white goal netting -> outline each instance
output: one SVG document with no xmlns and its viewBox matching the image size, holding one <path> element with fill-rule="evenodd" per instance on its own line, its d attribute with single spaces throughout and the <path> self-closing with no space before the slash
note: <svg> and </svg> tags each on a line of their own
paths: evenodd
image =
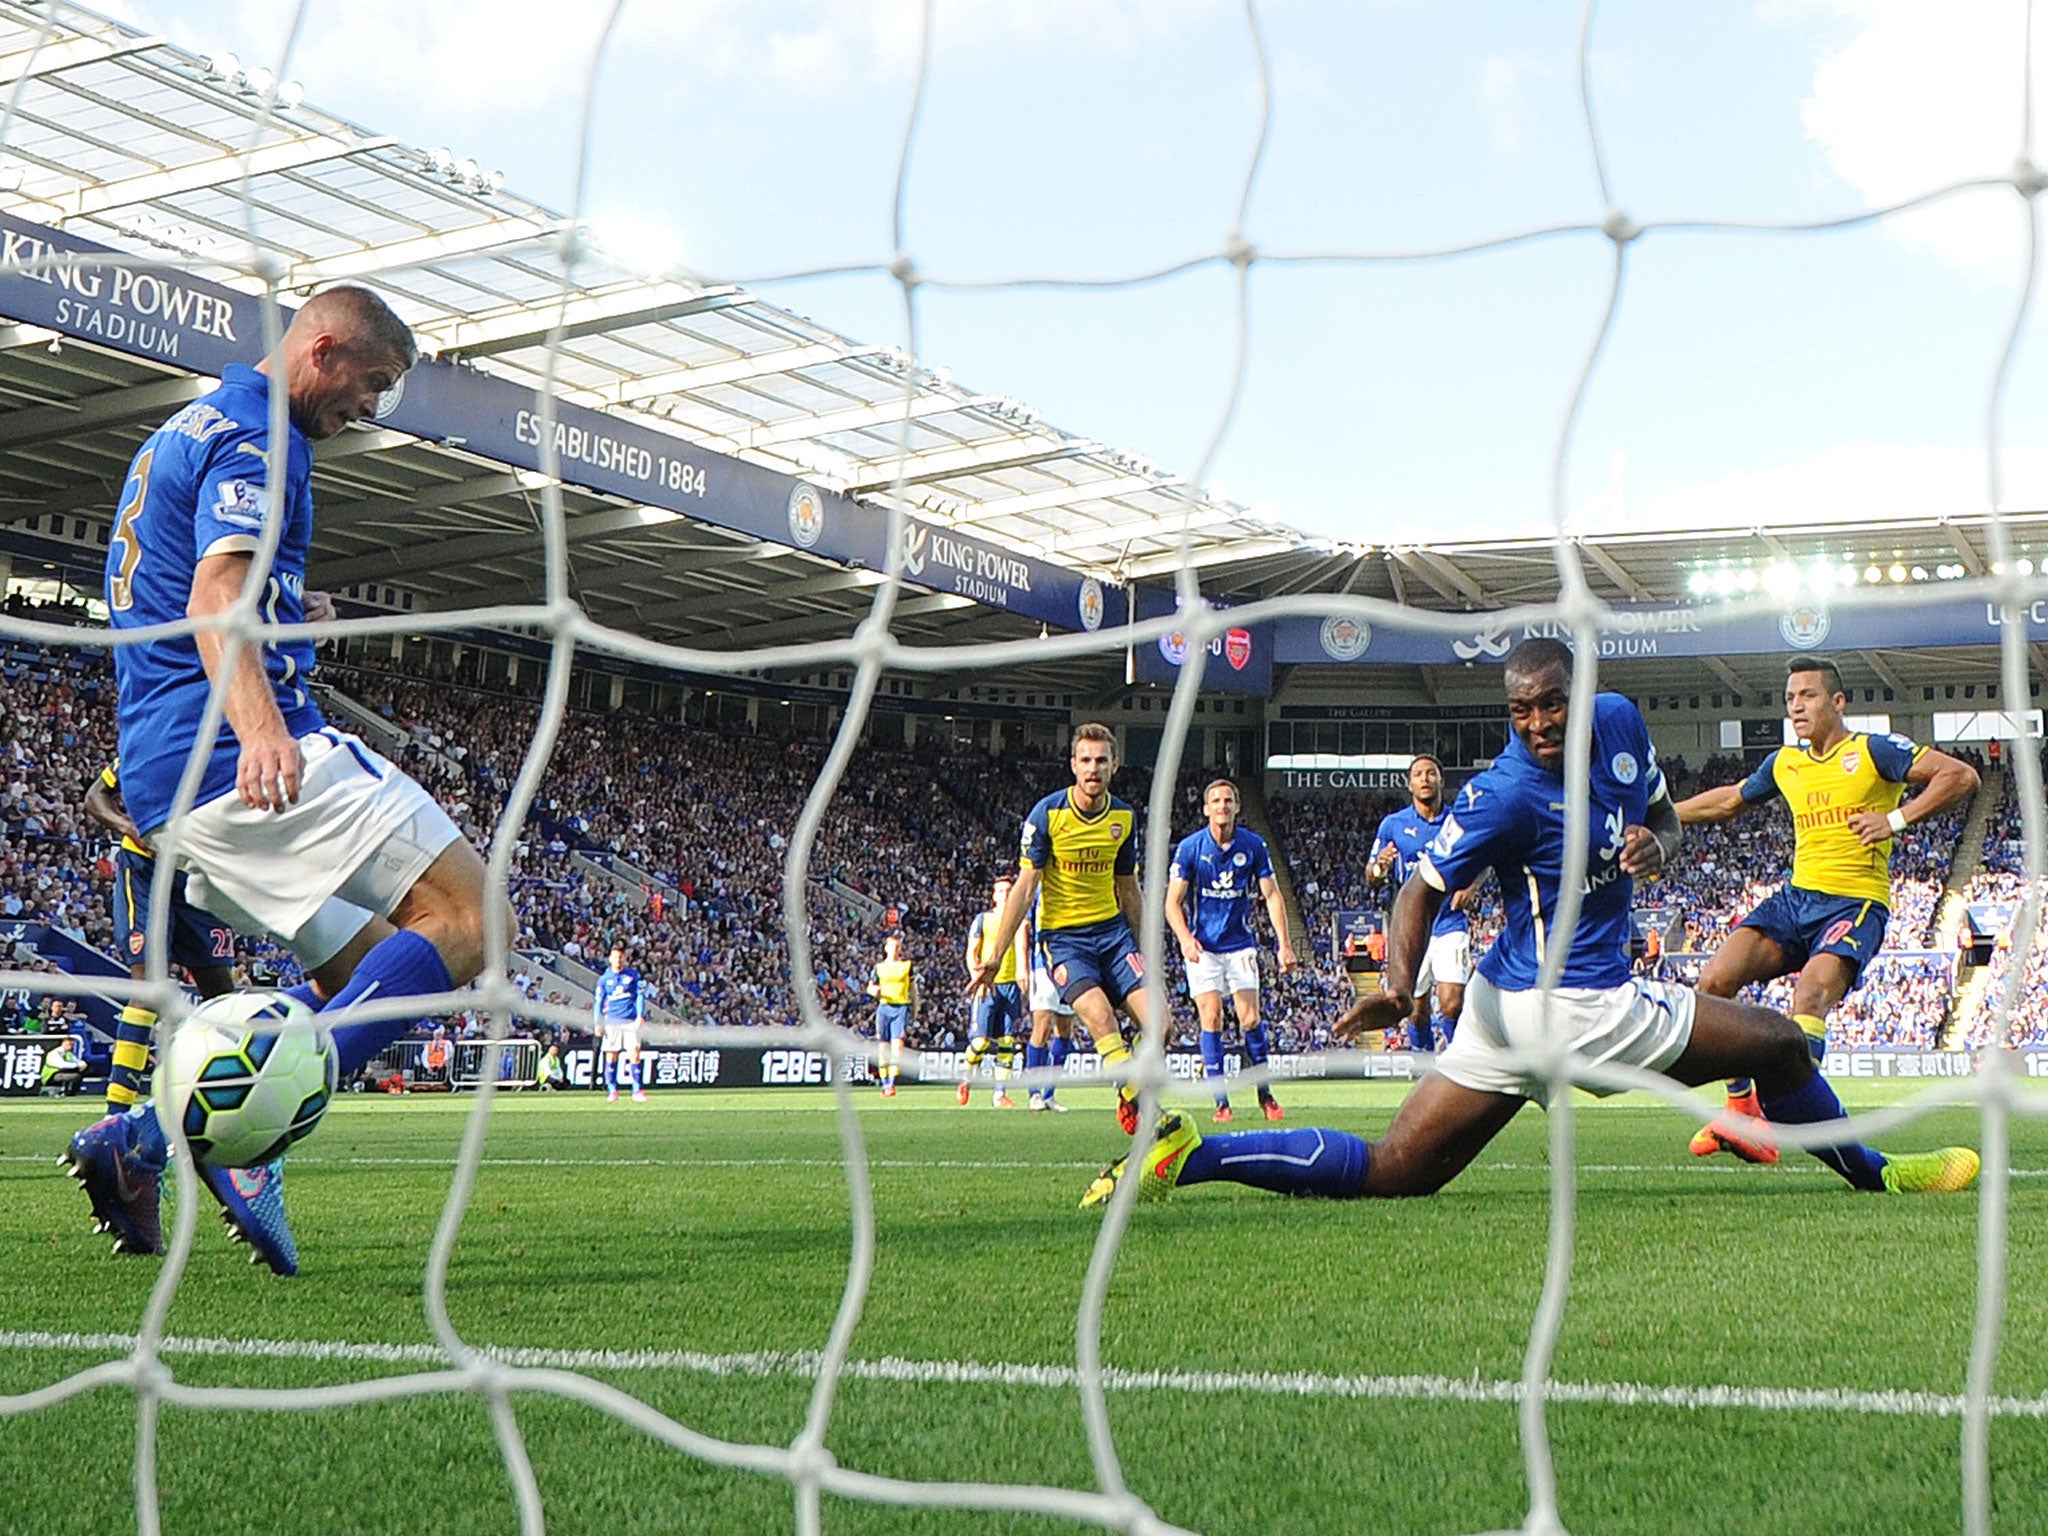
<svg viewBox="0 0 2048 1536">
<path fill-rule="evenodd" d="M 1577 56 L 1586 158 L 1600 197 L 1597 217 L 1511 229 L 1451 246 L 1274 249 L 1262 244 L 1253 211 L 1272 119 L 1274 81 L 1256 0 L 1243 7 L 1244 58 L 1262 103 L 1256 135 L 1243 146 L 1234 219 L 1211 243 L 1146 272 L 954 273 L 926 268 L 909 175 L 944 5 L 926 0 L 914 91 L 906 102 L 889 250 L 830 271 L 885 276 L 900 289 L 905 353 L 920 358 L 920 297 L 929 291 L 1122 290 L 1209 266 L 1229 273 L 1234 295 L 1225 405 L 1203 435 L 1190 482 L 1204 484 L 1233 425 L 1259 336 L 1250 294 L 1260 273 L 1313 264 L 1367 281 L 1388 264 L 1441 263 L 1541 241 L 1567 241 L 1607 271 L 1607 297 L 1556 417 L 1548 496 L 1555 536 L 1556 601 L 1492 616 L 1504 623 L 1556 619 L 1575 637 L 1565 878 L 1556 928 L 1573 933 L 1586 871 L 1587 771 L 1599 644 L 1616 615 L 1591 589 L 1567 525 L 1567 478 L 1582 408 L 1612 337 L 1627 325 L 1628 278 L 1666 244 L 1703 237 L 1827 239 L 1829 233 L 1926 210 L 1963 194 L 2002 187 L 2026 209 L 2026 264 L 2005 337 L 1984 362 L 1984 494 L 1996 571 L 1962 589 L 2017 609 L 2048 594 L 2048 578 L 2024 575 L 2000 511 L 2004 401 L 2035 291 L 2043 175 L 2034 158 L 2030 7 L 2012 8 L 2008 46 L 1981 69 L 1985 89 L 2018 92 L 2023 126 L 2008 176 L 1930 188 L 1885 207 L 1787 222 L 1635 218 L 1600 131 L 1593 65 L 1598 9 L 1586 2 Z M 162 1406 L 285 1413 L 437 1394 L 471 1394 L 488 1405 L 524 1533 L 547 1529 L 542 1496 L 513 1410 L 514 1395 L 549 1394 L 607 1413 L 682 1456 L 788 1480 L 799 1536 L 823 1530 L 825 1495 L 889 1505 L 1053 1513 L 1096 1528 L 1137 1533 L 1173 1529 L 1127 1487 L 1107 1406 L 1102 1312 L 1130 1219 L 1136 1181 L 1121 1186 L 1099 1230 L 1075 1327 L 1074 1371 L 1095 1475 L 1092 1488 L 913 1482 L 840 1464 L 827 1448 L 876 1259 L 876 1220 L 861 1122 L 845 1075 L 836 1088 L 852 1224 L 851 1261 L 831 1333 L 809 1366 L 813 1389 L 802 1432 L 789 1444 L 740 1444 L 691 1428 L 593 1375 L 528 1363 L 465 1337 L 450 1315 L 446 1292 L 483 1155 L 496 1087 L 482 1075 L 431 1252 L 423 1295 L 441 1358 L 418 1371 L 302 1390 L 197 1385 L 180 1379 L 165 1333 L 203 1204 L 183 1157 L 168 1256 L 131 1350 L 0 1403 L 0 1414 L 25 1414 L 111 1384 L 134 1392 L 140 1416 L 135 1488 L 142 1531 L 159 1531 L 155 1426 Z M 547 563 L 544 603 L 306 625 L 316 638 L 533 626 L 553 647 L 539 726 L 495 828 L 488 865 L 497 892 L 506 892 L 518 839 L 563 724 L 575 657 L 590 652 L 699 675 L 825 664 L 852 668 L 852 688 L 835 741 L 788 841 L 783 896 L 805 1046 L 843 1059 L 857 1043 L 828 1021 L 816 990 L 809 920 L 811 854 L 886 674 L 968 675 L 1152 643 L 1172 628 L 1188 637 L 1145 812 L 1144 945 L 1149 974 L 1166 974 L 1163 910 L 1176 784 L 1212 641 L 1233 625 L 1307 615 L 1446 634 L 1471 632 L 1471 617 L 1326 594 L 1276 598 L 1226 611 L 1205 604 L 1192 568 L 1180 570 L 1178 614 L 1120 628 L 986 646 L 910 647 L 891 631 L 904 571 L 903 497 L 892 502 L 889 569 L 864 623 L 841 640 L 740 652 L 688 649 L 598 624 L 577 600 L 551 429 L 542 422 L 541 534 Z M 2048 1111 L 2022 1091 L 2009 1053 L 1992 1048 L 1978 1073 L 1852 1122 L 1857 1135 L 1883 1132 L 1938 1107 L 1971 1104 L 1981 1116 L 1977 1305 L 1965 1390 L 1959 1401 L 1899 1409 L 1953 1415 L 1960 1425 L 1963 1526 L 1970 1536 L 1991 1531 L 1990 1444 L 1995 1417 L 2041 1409 L 1993 1393 L 2005 1309 L 2011 1117 Z M 1532 1533 L 1564 1530 L 1547 1428 L 1547 1405 L 1570 1395 L 1551 1367 L 1571 1295 L 1578 1190 L 1571 1083 L 1625 1084 L 1658 1095 L 1691 1124 L 1717 1107 L 1649 1075 L 1598 1070 L 1560 1046 L 1538 1061 L 1553 1084 L 1549 1244 L 1516 1400 Z M 2015 921 L 2014 954 L 2032 952 L 2048 848 L 2039 757 L 2014 751 L 2024 832 L 2026 894 Z M 442 1004 L 487 1011 L 497 1043 L 519 1015 L 582 1024 L 583 1014 L 534 1004 L 510 980 L 503 936 L 494 936 L 482 983 Z M 151 981 L 126 989 L 175 1028 L 186 1004 L 166 972 L 166 899 L 152 906 Z M 275 554 L 280 523 L 272 507 L 249 596 L 224 628 L 232 649 L 271 635 L 255 596 Z M 246 273 L 266 282 L 266 343 L 277 339 L 280 266 L 267 258 L 262 210 L 246 206 Z M 0 617 L 0 633 L 51 647 L 133 642 L 137 636 Z M 548 239 L 568 276 L 560 300 L 567 306 L 586 250 L 582 182 L 568 224 Z M 1127 1072 L 1155 1103 L 1171 1084 L 1158 1017 Z M 2004 697 L 2028 697 L 2030 660 L 2024 624 L 2001 629 Z M 614 5 L 596 56 L 584 63 L 583 143 L 622 7 Z M 1841 609 L 1928 601 L 1934 589 L 1845 589 Z M 789 1043 L 785 1032 L 689 1029 L 684 1041 Z M 0 165 L 16 143 L 23 75 L 0 121 Z M 2029 971 L 2015 963 L 1996 1002 L 2001 1024 L 2017 1004 Z M 200 784 L 195 758 L 166 840 L 170 850 Z M 692 273 L 702 281 L 760 283 L 805 273 Z M 411 1017 L 423 1011 L 415 999 L 367 1007 L 359 1017 Z M 916 369 L 908 368 L 902 452 L 908 458 Z M 1567 944 L 1550 946 L 1545 985 L 1555 985 Z M 49 4 L 46 40 L 55 47 L 66 7 Z M 275 391 L 271 441 L 284 441 L 283 394 Z M 87 983 L 35 977 L 46 990 L 84 992 Z M 209 744 L 223 717 L 217 692 L 201 743 Z M 1821 1145 L 1811 1129 L 1784 1133 L 1787 1145 Z M 173 858 L 160 859 L 156 894 L 166 897 Z M 290 44 L 271 78 L 290 78 Z"/>
</svg>

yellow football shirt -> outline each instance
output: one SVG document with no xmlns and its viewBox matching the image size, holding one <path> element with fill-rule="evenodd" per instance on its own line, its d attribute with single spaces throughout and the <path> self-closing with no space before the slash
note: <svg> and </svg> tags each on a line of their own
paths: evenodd
<svg viewBox="0 0 2048 1536">
<path fill-rule="evenodd" d="M 1832 896 L 1891 904 L 1889 865 L 1893 842 L 1890 838 L 1866 847 L 1846 824 L 1851 817 L 1864 812 L 1889 813 L 1903 801 L 1908 771 L 1927 749 L 1900 735 L 1874 736 L 1854 732 L 1826 755 L 1816 756 L 1806 749 L 1787 747 L 1774 750 L 1741 786 L 1742 798 L 1750 804 L 1781 795 L 1792 814 L 1795 834 L 1792 886 Z"/>
<path fill-rule="evenodd" d="M 1038 925 L 1041 932 L 1084 927 L 1120 916 L 1115 886 L 1117 876 L 1136 874 L 1136 813 L 1128 803 L 1112 795 L 1101 809 L 1089 815 L 1073 807 L 1071 789 L 1047 796 L 1034 807 L 1024 824 L 1020 854 L 1020 867 L 1038 871 L 1041 878 Z"/>
</svg>

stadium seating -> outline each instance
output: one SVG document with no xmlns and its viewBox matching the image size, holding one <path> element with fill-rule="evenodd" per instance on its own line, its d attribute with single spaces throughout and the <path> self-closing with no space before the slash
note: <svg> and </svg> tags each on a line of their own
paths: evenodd
<svg viewBox="0 0 2048 1536">
<path fill-rule="evenodd" d="M 612 942 L 626 943 L 663 1009 L 698 1022 L 795 1023 L 782 916 L 783 856 L 827 744 L 690 726 L 628 714 L 569 711 L 515 862 L 512 893 L 538 996 L 567 1005 L 580 994 L 575 967 L 600 968 Z M 824 824 L 812 862 L 811 929 L 819 983 L 830 1017 L 865 1029 L 872 1010 L 862 988 L 884 930 L 901 930 L 921 964 L 925 1004 L 918 1035 L 942 1043 L 965 1023 L 960 945 L 994 878 L 1013 866 L 1016 829 L 1030 803 L 1066 778 L 1063 761 L 865 748 L 856 753 Z M 107 657 L 98 648 L 63 657 L 16 643 L 0 671 L 0 698 L 11 724 L 0 788 L 0 916 L 48 924 L 110 952 L 108 840 L 78 810 L 87 786 L 113 752 Z M 533 697 L 397 669 L 328 663 L 322 679 L 391 725 L 405 763 L 480 844 L 491 837 L 538 715 Z M 1278 854 L 1289 863 L 1311 950 L 1293 975 L 1269 978 L 1265 1009 L 1282 1050 L 1323 1045 L 1348 988 L 1330 947 L 1336 910 L 1383 907 L 1387 892 L 1364 883 L 1376 825 L 1401 796 L 1275 796 L 1268 804 Z M 1900 842 L 1888 950 L 1833 1018 L 1838 1043 L 1882 1048 L 1982 1041 L 1989 1027 L 1981 987 L 1951 1038 L 1948 1026 L 1957 970 L 1954 955 L 1925 953 L 1967 806 L 1939 816 Z M 1689 832 L 1686 856 L 1657 887 L 1657 901 L 1685 913 L 1683 939 L 1659 962 L 1666 973 L 1687 977 L 1789 865 L 1790 833 L 1782 817 L 1766 813 Z M 2009 904 L 2018 895 L 2018 815 L 2008 774 L 1970 898 Z M 2048 1035 L 2043 948 L 2032 959 L 2016 1038 Z M 1678 760 L 1667 766 L 1681 794 L 1741 776 L 1741 759 L 1711 758 L 1693 774 Z M 244 978 L 292 981 L 298 969 L 275 945 L 244 945 Z M 1175 827 L 1194 827 L 1206 772 L 1190 770 L 1175 787 Z M 1475 953 L 1498 931 L 1499 904 L 1489 881 L 1476 910 Z M 1124 770 L 1117 790 L 1142 807 L 1151 787 L 1144 771 Z M 1191 1044 L 1195 1019 L 1184 995 L 1176 999 L 1171 1038 Z M 0 1029 L 26 1013 L 0 1000 Z M 2011 959 L 2002 953 L 1994 962 L 1994 988 Z"/>
</svg>

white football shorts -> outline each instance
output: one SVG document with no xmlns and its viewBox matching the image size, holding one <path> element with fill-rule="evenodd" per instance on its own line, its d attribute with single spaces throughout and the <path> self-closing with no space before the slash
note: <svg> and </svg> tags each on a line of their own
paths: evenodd
<svg viewBox="0 0 2048 1536">
<path fill-rule="evenodd" d="M 1415 986 L 1417 996 L 1434 986 L 1447 985 L 1464 987 L 1469 984 L 1472 976 L 1469 933 L 1462 931 L 1432 935 Z"/>
<path fill-rule="evenodd" d="M 1189 993 L 1194 996 L 1212 993 L 1235 995 L 1242 992 L 1257 993 L 1259 989 L 1258 951 L 1255 946 L 1223 953 L 1204 949 L 1201 960 L 1186 965 Z"/>
<path fill-rule="evenodd" d="M 637 1055 L 641 1048 L 639 1023 L 635 1021 L 607 1021 L 603 1024 L 601 1050 L 606 1054 L 618 1054 Z"/>
<path fill-rule="evenodd" d="M 1074 1010 L 1062 1000 L 1058 986 L 1047 967 L 1034 965 L 1030 972 L 1029 1007 L 1032 1013 L 1045 1012 L 1064 1017 L 1074 1017 Z"/>
<path fill-rule="evenodd" d="M 1697 998 L 1689 987 L 1638 978 L 1612 989 L 1558 989 L 1552 995 L 1552 1027 L 1565 1033 L 1578 1054 L 1598 1063 L 1626 1065 L 1662 1072 L 1672 1065 L 1690 1044 Z M 1472 978 L 1455 1036 L 1436 1060 L 1436 1068 L 1452 1081 L 1475 1091 L 1516 1095 L 1546 1103 L 1550 1084 L 1530 1063 L 1514 1064 L 1505 1059 L 1510 1050 L 1537 1051 L 1544 1043 L 1543 994 L 1538 990 L 1504 992 L 1481 973 Z M 1619 1090 L 1593 1087 L 1589 1090 L 1604 1096 Z"/>
<path fill-rule="evenodd" d="M 328 727 L 298 738 L 306 766 L 298 801 L 282 811 L 251 809 L 232 790 L 193 810 L 180 827 L 178 864 L 200 876 L 211 909 L 247 931 L 272 934 L 306 962 L 347 920 L 348 912 L 328 906 L 338 898 L 344 908 L 389 916 L 436 857 L 462 834 L 425 789 L 353 735 Z M 329 958 L 341 945 L 337 941 L 320 959 Z"/>
</svg>

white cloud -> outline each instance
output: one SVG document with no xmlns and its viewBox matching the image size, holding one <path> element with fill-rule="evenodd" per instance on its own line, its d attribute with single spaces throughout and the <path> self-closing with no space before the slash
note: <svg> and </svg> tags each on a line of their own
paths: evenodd
<svg viewBox="0 0 2048 1536">
<path fill-rule="evenodd" d="M 1556 67 L 1529 56 L 1496 56 L 1488 56 L 1479 67 L 1478 106 L 1498 152 L 1512 164 L 1522 160 L 1528 144 L 1529 105 L 1525 85 L 1529 80 L 1555 78 Z"/>
<path fill-rule="evenodd" d="M 1831 170 L 1873 207 L 1885 206 L 1961 180 L 2008 174 L 2021 144 L 2021 6 L 2002 0 L 1950 0 L 1935 6 L 1915 0 L 1839 0 L 1830 9 L 1858 28 L 1848 42 L 1819 62 L 1801 116 Z M 1886 228 L 1898 241 L 1933 252 L 1965 270 L 2010 275 L 2020 262 L 2024 225 L 2016 193 L 1967 193 L 1886 221 Z"/>
</svg>

